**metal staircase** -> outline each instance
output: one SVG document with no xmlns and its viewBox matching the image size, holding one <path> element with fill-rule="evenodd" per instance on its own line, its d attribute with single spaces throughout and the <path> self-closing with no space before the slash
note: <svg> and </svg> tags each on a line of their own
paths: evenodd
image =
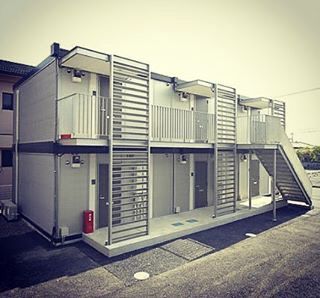
<svg viewBox="0 0 320 298">
<path fill-rule="evenodd" d="M 312 204 L 311 197 L 312 199 L 312 185 L 293 147 L 284 130 L 283 118 L 277 119 L 278 118 L 268 116 L 263 119 L 265 128 L 268 133 L 266 135 L 264 144 L 276 144 L 276 149 L 254 149 L 254 152 L 257 156 L 267 171 L 270 176 L 273 176 L 274 170 L 274 163 L 276 167 L 276 185 L 282 196 L 285 199 L 293 201 L 299 201 L 311 206 Z M 274 150 L 276 150 L 276 158 L 274 161 Z"/>
<path fill-rule="evenodd" d="M 121 241 L 145 235 L 149 233 L 149 166 L 150 162 L 149 125 L 149 104 L 150 82 L 150 72 L 149 65 L 143 63 L 118 56 L 112 56 L 111 63 L 110 86 L 111 99 L 110 102 L 110 113 L 111 117 L 109 131 L 110 138 L 109 141 L 109 185 L 112 185 L 109 190 L 109 200 L 108 245 Z"/>
<path fill-rule="evenodd" d="M 284 199 L 294 201 L 300 201 L 306 203 L 307 205 L 311 205 L 311 199 L 306 191 L 303 186 L 299 178 L 296 174 L 290 162 L 280 146 L 277 151 L 276 168 L 276 176 L 277 178 L 276 185 L 281 194 Z M 258 150 L 254 150 L 254 152 L 257 156 L 271 177 L 273 174 L 274 169 L 273 160 L 273 150 L 267 150 L 262 149 Z"/>
<path fill-rule="evenodd" d="M 215 211 L 215 216 L 231 213 L 236 211 L 237 185 L 237 175 L 236 142 L 236 120 L 237 98 L 235 89 L 221 85 L 215 85 L 215 99 L 216 121 L 215 127 L 216 131 L 215 154 L 214 153 L 215 159 L 214 187 L 215 197 L 214 203 Z"/>
</svg>

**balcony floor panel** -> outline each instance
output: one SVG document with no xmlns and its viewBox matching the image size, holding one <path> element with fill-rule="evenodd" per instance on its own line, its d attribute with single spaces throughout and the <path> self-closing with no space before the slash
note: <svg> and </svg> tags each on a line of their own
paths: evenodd
<svg viewBox="0 0 320 298">
<path fill-rule="evenodd" d="M 61 139 L 59 140 L 59 144 L 67 146 L 108 146 L 108 140 L 106 139 L 96 139 L 78 138 L 75 138 L 71 139 Z"/>
<path fill-rule="evenodd" d="M 151 147 L 157 147 L 180 148 L 213 148 L 213 143 L 187 142 L 174 142 L 156 141 L 151 141 L 150 144 Z"/>
</svg>

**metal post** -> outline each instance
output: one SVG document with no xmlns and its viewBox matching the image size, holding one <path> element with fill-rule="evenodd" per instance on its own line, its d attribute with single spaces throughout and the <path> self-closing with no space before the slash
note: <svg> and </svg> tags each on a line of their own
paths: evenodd
<svg viewBox="0 0 320 298">
<path fill-rule="evenodd" d="M 235 185 L 234 202 L 234 212 L 236 212 L 237 203 L 239 194 L 239 160 L 237 152 L 237 150 L 235 147 L 234 152 L 234 157 L 235 167 L 234 172 L 235 170 L 234 176 L 235 174 Z"/>
<path fill-rule="evenodd" d="M 216 83 L 214 86 L 214 90 L 215 110 L 215 135 L 214 154 L 214 173 L 213 177 L 214 195 L 214 217 L 217 217 L 217 204 L 218 194 L 217 189 L 218 185 L 217 184 L 218 164 L 218 115 L 217 110 L 218 102 L 217 104 L 218 98 L 217 94 L 218 90 Z"/>
<path fill-rule="evenodd" d="M 151 110 L 150 98 L 151 94 L 151 83 L 150 85 L 151 80 L 151 76 L 150 65 L 148 65 L 148 113 L 149 117 L 148 124 L 148 139 L 147 143 L 148 149 L 147 148 L 148 162 L 147 172 L 148 180 L 148 186 L 147 207 L 147 235 L 151 234 L 150 233 L 150 221 L 151 215 L 150 217 L 151 212 L 150 203 L 152 200 L 152 185 L 153 181 L 151 177 L 152 177 L 153 173 L 151 165 L 151 154 L 150 147 L 151 133 L 151 129 L 153 129 L 153 126 L 150 126 L 153 124 L 153 120 Z"/>
<path fill-rule="evenodd" d="M 15 182 L 14 180 L 15 185 L 14 189 L 15 193 L 14 192 L 15 198 L 15 203 L 19 211 L 19 197 L 18 193 L 19 183 L 19 137 L 19 89 L 16 90 L 15 109 L 15 157 L 15 174 L 14 172 Z"/>
<path fill-rule="evenodd" d="M 109 94 L 110 98 L 109 103 L 109 177 L 108 186 L 109 184 L 108 201 L 108 235 L 107 244 L 110 245 L 112 244 L 112 201 L 113 189 L 112 191 L 113 183 L 113 55 L 110 55 L 110 67 Z"/>
<path fill-rule="evenodd" d="M 277 221 L 276 212 L 276 183 L 277 177 L 276 173 L 277 161 L 277 150 L 276 148 L 273 152 L 273 169 L 272 186 L 272 194 L 273 212 L 273 221 Z"/>
<path fill-rule="evenodd" d="M 252 151 L 249 151 L 248 165 L 249 171 L 248 170 L 249 174 L 248 172 L 249 176 L 248 178 L 249 190 L 248 194 L 249 200 L 249 209 L 253 208 L 252 207 L 252 192 L 251 177 L 251 173 L 252 167 L 251 169 L 252 163 Z"/>
<path fill-rule="evenodd" d="M 237 154 L 237 144 L 236 146 L 237 140 L 237 101 L 238 103 L 236 89 L 234 89 L 235 97 L 235 116 L 234 114 L 235 120 L 235 136 L 234 153 L 235 171 L 235 184 L 234 188 L 235 192 L 234 205 L 234 212 L 236 212 L 236 206 L 238 198 L 238 196 L 239 188 L 238 190 L 239 184 L 239 177 L 238 173 L 239 167 L 239 162 Z"/>
</svg>

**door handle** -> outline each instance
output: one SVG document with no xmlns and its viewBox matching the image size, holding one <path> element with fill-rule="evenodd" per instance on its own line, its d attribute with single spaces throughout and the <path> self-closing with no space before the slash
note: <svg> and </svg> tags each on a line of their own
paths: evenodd
<svg viewBox="0 0 320 298">
<path fill-rule="evenodd" d="M 199 192 L 203 192 L 205 190 L 203 189 L 199 189 Z"/>
<path fill-rule="evenodd" d="M 253 184 L 257 184 L 259 182 L 255 181 L 254 180 Z"/>
<path fill-rule="evenodd" d="M 103 196 L 99 196 L 99 198 L 100 200 L 104 200 L 106 198 Z"/>
</svg>

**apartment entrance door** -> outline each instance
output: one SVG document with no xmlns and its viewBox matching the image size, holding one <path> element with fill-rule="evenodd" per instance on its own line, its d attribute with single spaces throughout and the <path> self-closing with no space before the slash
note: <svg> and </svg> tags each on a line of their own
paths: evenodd
<svg viewBox="0 0 320 298">
<path fill-rule="evenodd" d="M 259 186 L 260 184 L 260 180 L 259 165 L 259 161 L 257 160 L 251 160 L 250 165 L 250 181 L 251 195 L 252 197 L 257 196 L 260 194 Z"/>
<path fill-rule="evenodd" d="M 207 168 L 208 166 L 206 161 L 196 161 L 195 164 L 195 208 L 207 207 L 208 206 L 207 199 Z"/>
<path fill-rule="evenodd" d="M 98 227 L 100 228 L 108 226 L 108 213 L 109 209 L 108 202 L 108 179 L 109 175 L 108 170 L 108 165 L 106 164 L 99 164 L 98 171 L 98 181 L 99 185 L 98 190 Z"/>
</svg>

